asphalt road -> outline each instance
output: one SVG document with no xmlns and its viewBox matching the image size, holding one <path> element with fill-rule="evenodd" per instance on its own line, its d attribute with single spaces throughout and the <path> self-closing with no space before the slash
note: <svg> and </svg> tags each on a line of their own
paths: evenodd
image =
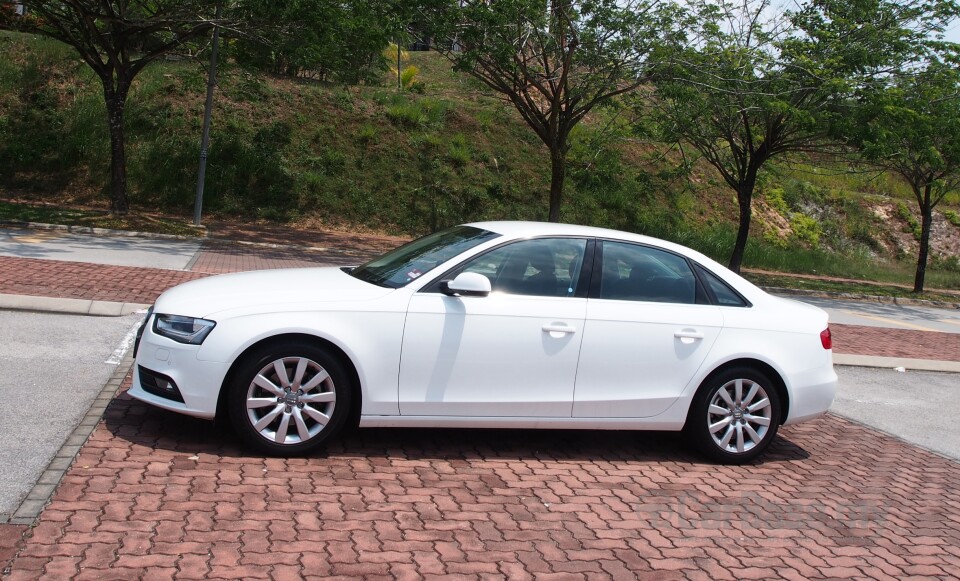
<svg viewBox="0 0 960 581">
<path fill-rule="evenodd" d="M 820 307 L 829 313 L 831 323 L 915 330 L 960 333 L 960 309 L 941 308 L 873 302 L 791 296 L 790 298 Z"/>
<path fill-rule="evenodd" d="M 889 369 L 836 366 L 839 382 L 837 395 L 831 408 L 832 412 L 845 416 L 947 456 L 960 460 L 960 424 L 955 420 L 960 414 L 960 374 L 913 371 L 901 372 Z"/>
<path fill-rule="evenodd" d="M 71 432 L 79 423 L 95 398 L 115 370 L 127 345 L 124 340 L 143 315 L 137 314 L 120 317 L 100 317 L 5 311 L 0 311 L 0 402 L 0 497 L 0 515 L 8 515 L 16 509 Z"/>
</svg>

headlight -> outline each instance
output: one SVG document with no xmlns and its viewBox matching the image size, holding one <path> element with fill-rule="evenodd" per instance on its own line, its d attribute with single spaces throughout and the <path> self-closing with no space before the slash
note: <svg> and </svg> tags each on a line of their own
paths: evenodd
<svg viewBox="0 0 960 581">
<path fill-rule="evenodd" d="M 197 345 L 201 344 L 216 324 L 215 322 L 198 318 L 163 314 L 156 314 L 154 318 L 153 332 L 178 342 Z"/>
</svg>

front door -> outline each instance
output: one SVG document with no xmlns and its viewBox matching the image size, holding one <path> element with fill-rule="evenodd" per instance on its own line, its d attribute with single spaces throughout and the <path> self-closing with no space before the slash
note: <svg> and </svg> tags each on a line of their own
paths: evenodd
<svg viewBox="0 0 960 581">
<path fill-rule="evenodd" d="M 401 353 L 399 397 L 401 415 L 481 417 L 571 417 L 573 391 L 587 302 L 586 298 L 575 296 L 586 246 L 586 240 L 559 238 L 518 241 L 495 249 L 469 261 L 445 278 L 450 278 L 463 271 L 478 272 L 490 278 L 493 292 L 487 297 L 451 297 L 435 291 L 429 286 L 410 300 Z"/>
</svg>

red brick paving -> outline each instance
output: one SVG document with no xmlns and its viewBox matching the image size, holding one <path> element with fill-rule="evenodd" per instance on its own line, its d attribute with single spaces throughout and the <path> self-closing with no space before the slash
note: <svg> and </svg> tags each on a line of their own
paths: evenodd
<svg viewBox="0 0 960 581">
<path fill-rule="evenodd" d="M 945 361 L 960 361 L 960 333 L 933 332 L 852 325 L 831 324 L 830 328 L 834 343 L 834 352 L 846 354 L 925 359 Z"/>
<path fill-rule="evenodd" d="M 152 303 L 162 291 L 175 285 L 208 275 L 204 273 L 134 267 L 105 265 L 62 261 L 6 257 L 0 256 L 0 293 L 65 298 L 140 303 Z"/>
<path fill-rule="evenodd" d="M 423 578 L 478 579 L 768 579 L 960 577 L 960 465 L 837 416 L 785 429 L 761 463 L 741 467 L 716 467 L 688 454 L 674 434 L 582 431 L 363 430 L 333 442 L 325 453 L 309 458 L 288 460 L 247 456 L 225 431 L 206 422 L 154 409 L 121 394 L 108 410 L 13 563 L 9 579 L 233 579 Z"/>
<path fill-rule="evenodd" d="M 913 359 L 931 359 L 939 361 L 960 361 L 960 333 L 938 333 L 930 331 L 914 331 L 907 329 L 892 329 L 877 327 L 866 327 L 858 325 L 844 325 L 830 324 L 830 331 L 833 336 L 834 352 L 852 355 L 875 355 L 881 357 L 905 357 Z"/>
<path fill-rule="evenodd" d="M 206 241 L 189 271 L 172 270 L 0 256 L 0 293 L 65 298 L 140 303 L 151 303 L 165 290 L 178 284 L 213 274 L 260 269 L 358 264 L 373 256 L 372 249 L 320 251 L 294 248 L 274 248 L 212 240 Z"/>
<path fill-rule="evenodd" d="M 371 252 L 334 250 L 313 250 L 298 248 L 281 248 L 259 247 L 222 241 L 211 240 L 205 242 L 198 258 L 191 268 L 194 272 L 221 273 L 274 268 L 288 268 L 356 264 L 363 262 L 372 256 Z"/>
<path fill-rule="evenodd" d="M 29 527 L 25 525 L 20 525 L 4 524 L 0 526 L 0 571 L 4 571 L 16 554 L 23 536 Z"/>
</svg>

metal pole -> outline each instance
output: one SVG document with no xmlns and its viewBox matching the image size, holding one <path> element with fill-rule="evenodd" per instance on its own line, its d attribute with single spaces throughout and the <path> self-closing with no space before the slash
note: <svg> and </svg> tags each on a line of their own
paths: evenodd
<svg viewBox="0 0 960 581">
<path fill-rule="evenodd" d="M 218 46 L 219 30 L 218 22 L 221 16 L 221 5 L 217 4 L 213 31 L 211 61 L 209 70 L 201 144 L 200 159 L 195 202 L 194 225 L 200 227 L 204 189 L 206 166 L 208 154 L 209 136 L 212 112 L 213 96 L 216 83 L 216 73 Z"/>
</svg>

